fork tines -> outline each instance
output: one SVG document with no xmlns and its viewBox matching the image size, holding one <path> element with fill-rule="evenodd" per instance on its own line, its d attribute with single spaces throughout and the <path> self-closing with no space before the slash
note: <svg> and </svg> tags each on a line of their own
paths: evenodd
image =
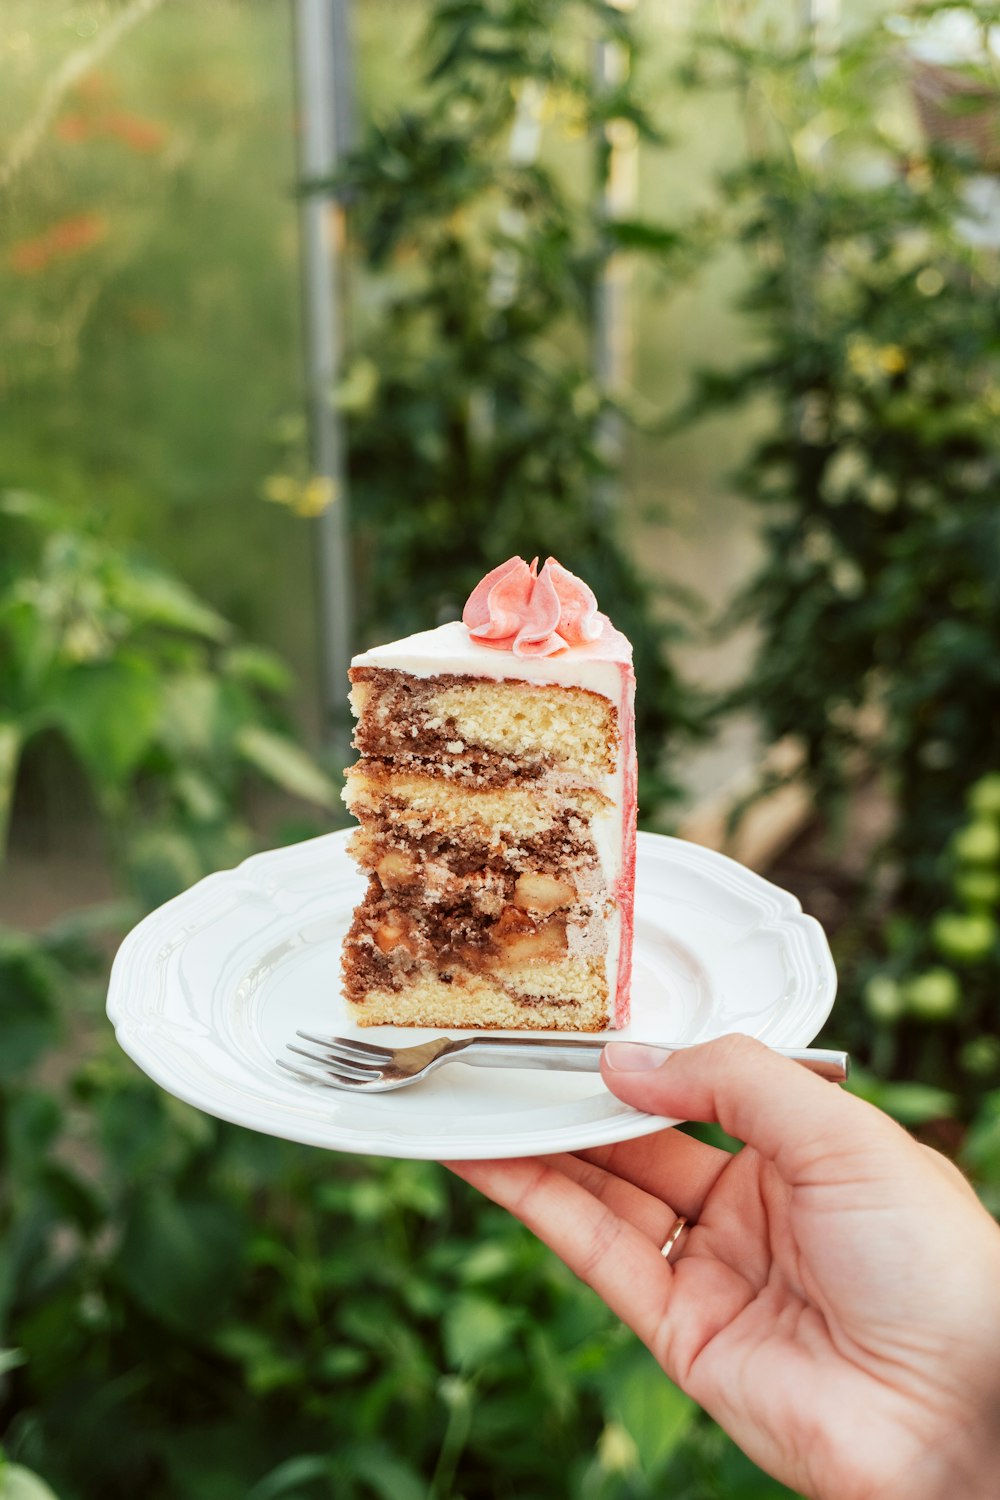
<svg viewBox="0 0 1000 1500">
<path fill-rule="evenodd" d="M 319 1036 L 299 1030 L 295 1033 L 301 1039 L 328 1049 L 336 1049 L 337 1053 L 343 1056 L 358 1055 L 358 1060 L 369 1060 L 373 1062 L 388 1062 L 393 1054 L 389 1048 L 345 1037 L 335 1036 Z"/>
<path fill-rule="evenodd" d="M 362 1043 L 355 1043 L 345 1038 L 320 1038 L 300 1031 L 296 1034 L 304 1040 L 316 1043 L 323 1051 L 309 1050 L 289 1042 L 288 1050 L 322 1070 L 322 1077 L 318 1078 L 315 1073 L 282 1061 L 281 1066 L 299 1077 L 317 1083 L 329 1080 L 348 1086 L 375 1082 L 380 1077 L 382 1065 L 388 1056 L 387 1050 Z"/>
<path fill-rule="evenodd" d="M 369 1065 L 358 1065 L 353 1060 L 337 1056 L 333 1054 L 322 1055 L 310 1052 L 293 1044 L 288 1044 L 289 1051 L 306 1059 L 313 1064 L 321 1066 L 327 1073 L 355 1082 L 365 1082 L 378 1076 L 378 1069 Z"/>
</svg>

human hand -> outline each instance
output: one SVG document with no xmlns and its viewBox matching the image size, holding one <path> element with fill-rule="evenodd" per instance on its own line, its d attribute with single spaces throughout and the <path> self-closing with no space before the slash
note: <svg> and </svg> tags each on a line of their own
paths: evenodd
<svg viewBox="0 0 1000 1500">
<path fill-rule="evenodd" d="M 759 1466 L 812 1500 L 986 1500 L 1000 1489 L 1000 1232 L 958 1170 L 876 1109 L 747 1038 L 732 1035 L 673 1055 L 623 1042 L 606 1048 L 601 1071 L 611 1092 L 634 1107 L 669 1118 L 716 1122 L 747 1145 L 734 1156 L 673 1130 L 579 1154 L 448 1164 L 454 1171 L 523 1220 L 644 1340 L 671 1379 L 704 1407 Z M 659 1251 L 679 1214 L 691 1222 L 667 1261 Z"/>
</svg>

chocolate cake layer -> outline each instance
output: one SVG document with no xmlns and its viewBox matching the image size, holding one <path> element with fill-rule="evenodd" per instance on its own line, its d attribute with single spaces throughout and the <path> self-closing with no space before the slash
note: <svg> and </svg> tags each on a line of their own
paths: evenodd
<svg viewBox="0 0 1000 1500">
<path fill-rule="evenodd" d="M 397 853 L 411 859 L 416 871 L 439 870 L 461 877 L 491 869 L 499 874 L 531 872 L 550 873 L 569 871 L 578 889 L 594 891 L 601 880 L 597 852 L 590 831 L 582 819 L 565 809 L 557 812 L 550 825 L 531 836 L 518 837 L 509 835 L 485 842 L 474 826 L 448 831 L 434 828 L 412 829 L 401 820 L 406 807 L 387 796 L 383 807 L 358 809 L 362 826 L 354 835 L 349 846 L 353 856 L 365 869 L 376 870 L 385 856 Z"/>
</svg>

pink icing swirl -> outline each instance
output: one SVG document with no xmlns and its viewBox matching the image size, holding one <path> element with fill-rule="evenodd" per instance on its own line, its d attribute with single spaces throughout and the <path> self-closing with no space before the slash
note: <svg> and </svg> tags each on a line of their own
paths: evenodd
<svg viewBox="0 0 1000 1500">
<path fill-rule="evenodd" d="M 600 639 L 607 621 L 598 611 L 596 597 L 587 585 L 550 556 L 539 574 L 537 558 L 530 564 L 515 556 L 486 575 L 469 596 L 462 618 L 473 639 L 494 649 L 509 650 L 518 656 L 550 656 L 574 646 L 582 646 Z"/>
</svg>

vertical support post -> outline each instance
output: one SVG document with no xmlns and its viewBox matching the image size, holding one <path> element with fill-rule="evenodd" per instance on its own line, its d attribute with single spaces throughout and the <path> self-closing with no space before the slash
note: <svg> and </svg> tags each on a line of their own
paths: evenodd
<svg viewBox="0 0 1000 1500">
<path fill-rule="evenodd" d="M 839 46 L 841 23 L 841 0 L 800 0 L 800 26 L 805 36 L 811 41 L 817 73 L 821 74 L 827 70 Z"/>
<path fill-rule="evenodd" d="M 341 363 L 343 332 L 339 299 L 340 255 L 344 237 L 343 209 L 334 197 L 317 191 L 301 197 L 300 223 L 305 372 L 313 473 L 326 483 L 331 499 L 315 522 L 320 684 L 323 731 L 333 750 L 347 754 L 346 683 L 352 648 L 352 624 L 350 544 L 341 424 L 331 396 Z M 350 63 L 347 0 L 294 0 L 294 13 L 299 125 L 299 172 L 305 182 L 332 177 L 345 146 L 350 104 Z"/>
<path fill-rule="evenodd" d="M 594 380 L 602 397 L 621 395 L 632 378 L 634 355 L 630 269 L 620 256 L 610 251 L 605 256 L 595 287 L 592 340 Z M 598 217 L 601 224 L 630 216 L 634 212 L 638 181 L 638 148 L 636 128 L 630 121 L 618 120 L 604 126 L 597 141 Z M 604 94 L 621 86 L 629 76 L 630 60 L 624 45 L 606 36 L 597 42 L 594 67 L 597 91 Z M 604 457 L 612 466 L 620 463 L 624 442 L 621 419 L 611 412 L 603 416 L 597 438 Z M 610 507 L 614 497 L 614 482 L 601 482 L 596 499 L 600 507 Z M 611 0 L 619 11 L 632 10 L 635 0 Z"/>
</svg>

